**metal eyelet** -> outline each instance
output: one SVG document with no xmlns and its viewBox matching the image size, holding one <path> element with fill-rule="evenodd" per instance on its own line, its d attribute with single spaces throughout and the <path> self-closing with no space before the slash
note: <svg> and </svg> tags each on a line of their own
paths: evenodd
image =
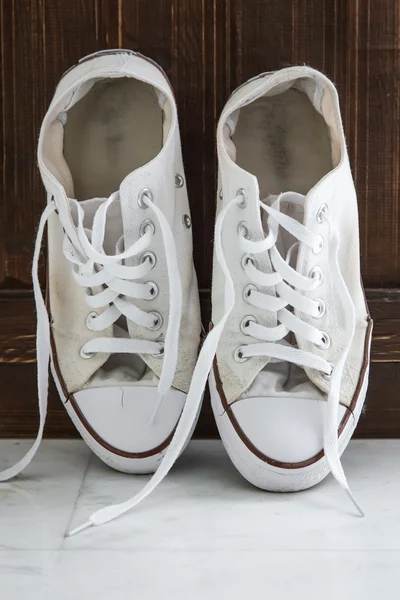
<svg viewBox="0 0 400 600">
<path fill-rule="evenodd" d="M 249 315 L 243 318 L 241 322 L 240 327 L 241 330 L 244 335 L 250 335 L 248 332 L 248 328 L 250 323 L 252 322 L 256 323 L 258 322 L 255 316 Z"/>
<path fill-rule="evenodd" d="M 256 286 L 253 284 L 248 284 L 243 290 L 243 299 L 248 303 L 249 303 L 249 299 L 251 295 L 252 291 L 258 291 Z"/>
<path fill-rule="evenodd" d="M 147 219 L 141 223 L 139 230 L 139 235 L 142 236 L 143 236 L 148 228 L 150 228 L 152 232 L 153 236 L 155 232 L 155 226 L 153 222 L 151 220 Z"/>
<path fill-rule="evenodd" d="M 319 242 L 318 247 L 312 250 L 314 254 L 320 254 L 322 251 L 324 247 L 324 239 L 322 235 L 319 235 Z"/>
<path fill-rule="evenodd" d="M 148 313 L 154 317 L 153 325 L 146 328 L 152 331 L 154 331 L 160 329 L 163 323 L 163 320 L 161 314 L 155 311 L 152 311 Z"/>
<path fill-rule="evenodd" d="M 322 270 L 318 266 L 314 266 L 310 271 L 309 273 L 309 277 L 317 282 L 315 286 L 315 288 L 319 286 L 323 281 L 324 277 Z"/>
<path fill-rule="evenodd" d="M 184 214 L 182 218 L 182 221 L 184 225 L 187 229 L 190 229 L 192 224 L 192 222 L 190 216 L 186 214 Z"/>
<path fill-rule="evenodd" d="M 92 358 L 96 355 L 95 354 L 94 352 L 90 352 L 88 353 L 84 351 L 83 346 L 82 346 L 80 350 L 80 354 L 81 358 L 88 359 Z"/>
<path fill-rule="evenodd" d="M 330 338 L 327 333 L 323 332 L 321 332 L 321 343 L 316 343 L 315 346 L 320 349 L 323 350 L 327 349 L 330 346 L 331 342 Z"/>
<path fill-rule="evenodd" d="M 159 359 L 163 358 L 165 350 L 165 347 L 164 342 L 158 342 L 158 343 L 160 347 L 160 352 L 158 353 L 152 354 L 153 359 L 154 358 L 158 358 Z"/>
<path fill-rule="evenodd" d="M 316 214 L 316 221 L 320 224 L 321 224 L 326 221 L 326 220 L 328 213 L 328 208 L 326 204 L 322 204 L 324 205 L 321 205 Z"/>
<path fill-rule="evenodd" d="M 236 349 L 234 353 L 234 360 L 237 362 L 242 363 L 247 361 L 251 357 L 245 357 L 243 356 L 243 352 L 244 346 L 241 346 Z"/>
<path fill-rule="evenodd" d="M 241 221 L 238 225 L 238 229 L 237 229 L 239 236 L 244 238 L 249 240 L 250 236 L 249 230 L 244 221 Z"/>
<path fill-rule="evenodd" d="M 157 261 L 156 258 L 155 254 L 152 252 L 146 252 L 142 254 L 140 258 L 140 264 L 144 263 L 147 260 L 149 260 L 152 268 L 155 266 Z"/>
<path fill-rule="evenodd" d="M 90 325 L 91 320 L 99 316 L 98 315 L 94 310 L 87 315 L 86 322 L 86 326 L 89 330 L 93 331 L 93 330 Z"/>
<path fill-rule="evenodd" d="M 314 301 L 318 303 L 318 309 L 317 307 L 318 312 L 318 316 L 314 318 L 320 318 L 325 314 L 326 308 L 325 304 L 322 299 L 315 298 Z"/>
<path fill-rule="evenodd" d="M 257 267 L 257 262 L 255 258 L 252 254 L 244 254 L 241 261 L 242 268 L 245 270 L 246 266 L 250 263 L 255 267 Z"/>
<path fill-rule="evenodd" d="M 175 176 L 175 187 L 178 188 L 182 188 L 184 184 L 184 178 L 178 173 L 176 173 Z"/>
<path fill-rule="evenodd" d="M 158 293 L 159 293 L 159 289 L 156 283 L 152 281 L 148 281 L 147 284 L 148 285 L 151 297 L 151 301 L 152 300 L 157 297 Z"/>
<path fill-rule="evenodd" d="M 237 191 L 236 196 L 241 196 L 243 197 L 242 201 L 238 203 L 238 206 L 243 209 L 247 206 L 247 195 L 245 190 L 243 189 L 245 188 L 241 188 Z"/>
<path fill-rule="evenodd" d="M 149 201 L 152 201 L 153 197 L 151 191 L 147 188 L 143 188 L 139 193 L 137 198 L 137 202 L 140 208 L 144 209 L 148 208 L 147 204 L 144 203 L 143 198 L 145 195 Z"/>
<path fill-rule="evenodd" d="M 328 381 L 330 381 L 333 373 L 334 367 L 335 366 L 331 363 L 329 363 L 331 367 L 331 372 L 328 374 L 321 372 L 321 376 Z"/>
<path fill-rule="evenodd" d="M 159 352 L 156 354 L 152 354 L 152 357 L 155 358 L 163 358 L 165 350 L 165 346 L 164 342 L 158 342 L 158 344 L 160 347 L 160 352 Z"/>
</svg>

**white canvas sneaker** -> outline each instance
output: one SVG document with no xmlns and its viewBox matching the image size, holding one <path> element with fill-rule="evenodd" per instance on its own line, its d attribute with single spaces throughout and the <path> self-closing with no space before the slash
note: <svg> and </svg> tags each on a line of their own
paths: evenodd
<svg viewBox="0 0 400 600">
<path fill-rule="evenodd" d="M 184 406 L 198 352 L 201 328 L 197 282 L 192 261 L 192 235 L 190 214 L 182 160 L 176 105 L 170 85 L 161 69 L 150 60 L 129 51 L 116 50 L 101 52 L 87 57 L 63 75 L 42 125 L 38 149 L 39 168 L 48 194 L 48 203 L 40 222 L 33 266 L 33 277 L 38 316 L 37 345 L 40 427 L 37 441 L 24 459 L 0 475 L 0 480 L 8 479 L 21 471 L 32 458 L 40 442 L 46 414 L 49 358 L 51 351 L 51 369 L 62 401 L 79 432 L 94 452 L 109 466 L 128 473 L 151 473 L 157 469 L 171 441 Z M 37 277 L 37 270 L 41 240 L 46 222 L 48 227 L 48 280 L 47 309 L 51 319 L 51 330 Z M 140 497 L 103 514 L 96 523 L 103 522 L 126 510 L 142 499 L 157 484 L 154 480 Z M 200 405 L 184 440 L 176 433 L 183 447 L 194 428 Z"/>
<path fill-rule="evenodd" d="M 212 293 L 212 315 L 214 326 L 203 347 L 195 372 L 207 370 L 216 351 L 210 382 L 212 405 L 221 437 L 232 460 L 243 476 L 258 487 L 274 491 L 297 491 L 316 485 L 331 471 L 362 513 L 349 490 L 340 459 L 356 426 L 366 396 L 372 324 L 365 301 L 360 276 L 357 201 L 351 174 L 335 87 L 324 75 L 307 67 L 297 67 L 261 75 L 245 84 L 233 93 L 222 112 L 217 133 L 220 186 L 215 234 L 215 254 Z"/>
<path fill-rule="evenodd" d="M 295 67 L 258 77 L 238 89 L 230 98 L 221 115 L 217 138 L 222 198 L 218 206 L 220 232 L 216 240 L 216 257 L 213 281 L 213 321 L 227 319 L 219 344 L 210 383 L 213 408 L 221 436 L 234 464 L 249 481 L 262 488 L 275 491 L 294 491 L 307 488 L 319 482 L 331 471 L 343 488 L 350 493 L 339 458 L 355 429 L 366 396 L 372 324 L 366 304 L 360 277 L 357 202 L 346 149 L 337 93 L 332 83 L 320 73 L 307 67 Z"/>
</svg>

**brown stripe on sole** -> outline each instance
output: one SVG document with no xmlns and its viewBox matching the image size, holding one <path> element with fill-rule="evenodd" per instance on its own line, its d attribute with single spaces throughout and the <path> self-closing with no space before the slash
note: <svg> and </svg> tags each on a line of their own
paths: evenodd
<svg viewBox="0 0 400 600">
<path fill-rule="evenodd" d="M 299 469 L 309 466 L 319 461 L 324 457 L 324 450 L 322 450 L 311 458 L 304 461 L 293 463 L 279 461 L 265 455 L 254 445 L 241 428 L 226 398 L 219 373 L 216 357 L 214 358 L 213 371 L 216 383 L 216 387 L 220 397 L 223 408 L 236 432 L 240 439 L 253 454 L 262 461 L 279 468 L 292 470 Z M 347 410 L 340 424 L 338 431 L 338 437 L 342 434 L 347 424 L 350 417 L 353 413 L 359 398 L 369 363 L 369 349 L 373 323 L 368 314 L 368 325 L 365 338 L 363 366 L 362 366 L 357 386 L 350 405 Z"/>
</svg>

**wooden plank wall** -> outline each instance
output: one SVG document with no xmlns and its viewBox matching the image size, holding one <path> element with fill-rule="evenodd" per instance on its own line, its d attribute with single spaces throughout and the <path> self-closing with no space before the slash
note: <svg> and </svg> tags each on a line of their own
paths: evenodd
<svg viewBox="0 0 400 600">
<path fill-rule="evenodd" d="M 345 128 L 359 199 L 363 277 L 375 326 L 372 350 L 371 383 L 365 410 L 358 431 L 358 436 L 400 437 L 400 247 L 399 243 L 400 101 L 400 0 L 105 0 L 0 0 L 1 69 L 0 90 L 0 142 L 2 150 L 0 189 L 0 436 L 33 436 L 37 426 L 34 334 L 35 323 L 30 274 L 35 229 L 46 200 L 36 166 L 35 147 L 41 122 L 61 74 L 82 56 L 104 48 L 122 47 L 138 50 L 159 62 L 171 79 L 177 97 L 193 222 L 195 257 L 205 323 L 209 317 L 212 245 L 216 182 L 215 124 L 230 91 L 251 76 L 285 66 L 304 63 L 322 70 L 336 82 L 341 100 Z M 48 437 L 76 435 L 52 386 L 47 431 Z M 200 436 L 217 435 L 207 401 L 196 433 Z"/>
</svg>

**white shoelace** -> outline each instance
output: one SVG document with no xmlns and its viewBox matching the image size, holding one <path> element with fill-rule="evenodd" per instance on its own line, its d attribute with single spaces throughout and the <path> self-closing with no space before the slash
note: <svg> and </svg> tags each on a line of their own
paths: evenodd
<svg viewBox="0 0 400 600">
<path fill-rule="evenodd" d="M 225 294 L 225 309 L 222 317 L 209 333 L 203 345 L 193 373 L 191 384 L 182 413 L 173 437 L 157 470 L 142 490 L 133 498 L 123 503 L 106 507 L 92 514 L 88 521 L 67 534 L 73 535 L 93 525 L 100 525 L 118 517 L 133 508 L 150 495 L 168 473 L 181 453 L 193 429 L 200 407 L 204 390 L 222 332 L 235 303 L 235 288 L 224 255 L 222 244 L 222 230 L 225 217 L 232 207 L 243 202 L 243 196 L 240 194 L 230 201 L 219 213 L 215 227 L 215 247 L 216 257 L 226 279 Z M 261 350 L 261 345 L 268 356 L 309 366 L 329 375 L 331 379 L 324 428 L 324 451 L 333 474 L 363 517 L 363 511 L 351 493 L 341 464 L 338 446 L 338 408 L 340 397 L 340 387 L 343 370 L 351 340 L 354 333 L 354 308 L 339 268 L 337 256 L 339 244 L 339 237 L 332 233 L 330 244 L 330 257 L 331 275 L 340 295 L 346 315 L 346 332 L 348 339 L 344 352 L 335 367 L 318 357 L 287 345 L 274 343 L 252 344 L 255 354 Z M 262 242 L 253 242 L 251 248 L 254 253 L 265 251 L 264 247 L 272 249 L 275 243 L 279 223 L 292 233 L 298 234 L 297 239 L 309 244 L 320 244 L 320 238 L 311 232 L 311 239 L 307 229 L 295 220 L 260 202 L 260 206 L 272 217 L 270 224 L 270 234 Z M 297 273 L 274 252 L 276 262 L 282 269 L 291 268 L 285 274 L 292 273 L 298 285 Z M 284 274 L 276 273 L 270 276 L 277 278 L 274 285 L 283 284 Z M 244 251 L 248 250 L 247 241 L 242 237 L 240 242 Z M 307 305 L 308 300 L 297 293 L 296 299 L 301 305 L 302 297 Z M 293 289 L 287 286 L 286 294 L 296 293 Z M 312 289 L 316 281 L 312 281 L 309 288 L 301 287 L 301 289 Z M 245 351 L 247 356 L 252 355 L 248 346 Z M 323 341 L 321 332 L 317 341 Z M 280 329 L 283 338 L 285 329 Z M 304 333 L 308 331 L 305 323 Z M 305 279 L 301 282 L 307 286 Z"/>
<path fill-rule="evenodd" d="M 340 299 L 345 317 L 344 347 L 337 364 L 333 365 L 317 355 L 290 346 L 287 342 L 277 343 L 291 332 L 323 349 L 327 348 L 330 343 L 328 335 L 315 327 L 303 321 L 285 307 L 289 305 L 301 312 L 317 318 L 325 311 L 325 304 L 320 300 L 311 300 L 294 289 L 309 291 L 317 288 L 323 276 L 321 269 L 313 269 L 309 276 L 303 276 L 290 266 L 290 256 L 294 248 L 299 242 L 307 246 L 317 255 L 323 250 L 324 238 L 310 230 L 296 220 L 280 211 L 281 200 L 302 206 L 305 198 L 297 193 L 286 193 L 277 197 L 271 207 L 259 201 L 260 208 L 268 213 L 268 224 L 269 234 L 264 240 L 256 242 L 246 239 L 246 232 L 242 230 L 240 237 L 240 248 L 249 254 L 244 262 L 245 272 L 254 283 L 263 286 L 274 286 L 279 296 L 272 296 L 261 293 L 255 288 L 248 287 L 246 299 L 249 304 L 271 311 L 276 311 L 279 326 L 271 328 L 261 326 L 252 320 L 246 319 L 243 325 L 250 336 L 264 341 L 261 343 L 255 343 L 239 348 L 237 352 L 241 361 L 252 356 L 267 356 L 277 360 L 290 362 L 322 372 L 330 381 L 323 431 L 324 452 L 332 474 L 350 498 L 360 515 L 365 516 L 363 511 L 350 490 L 340 459 L 338 436 L 338 414 L 342 376 L 345 363 L 355 331 L 355 312 L 353 303 L 340 270 L 338 259 L 339 235 L 333 228 L 325 206 L 320 211 L 320 219 L 328 221 L 330 237 L 328 251 L 328 261 L 332 280 Z M 299 241 L 289 249 L 286 260 L 282 258 L 276 246 L 279 225 Z M 269 251 L 275 273 L 265 274 L 258 270 L 253 254 Z M 244 200 L 243 196 L 238 196 L 226 208 L 236 204 L 240 205 Z"/>
<path fill-rule="evenodd" d="M 131 320 L 150 329 L 158 327 L 160 317 L 158 313 L 142 311 L 132 303 L 118 296 L 152 299 L 152 285 L 133 281 L 147 276 L 154 264 L 155 256 L 144 251 L 150 246 L 153 235 L 152 227 L 146 227 L 141 237 L 125 251 L 114 255 L 105 255 L 103 247 L 108 207 L 118 198 L 118 191 L 99 207 L 94 217 L 92 231 L 85 230 L 83 225 L 84 211 L 77 201 L 71 201 L 77 212 L 78 222 L 77 231 L 85 256 L 80 253 L 65 234 L 63 248 L 65 256 L 72 264 L 74 278 L 78 284 L 90 290 L 102 290 L 87 296 L 88 306 L 94 308 L 108 306 L 99 316 L 93 312 L 87 326 L 99 332 L 114 323 L 123 314 Z M 97 338 L 86 343 L 81 350 L 81 354 L 88 357 L 97 352 L 116 353 L 152 354 L 157 357 L 163 356 L 164 361 L 158 388 L 159 402 L 172 386 L 178 358 L 178 345 L 182 304 L 182 291 L 174 239 L 170 226 L 163 213 L 145 193 L 141 198 L 142 203 L 151 208 L 157 217 L 163 237 L 169 281 L 170 304 L 165 342 L 132 339 L 128 337 Z M 41 442 L 47 413 L 48 389 L 48 369 L 51 351 L 49 318 L 42 294 L 38 277 L 39 260 L 43 236 L 47 220 L 56 209 L 53 199 L 46 207 L 40 220 L 35 246 L 32 269 L 33 287 L 37 313 L 37 366 L 38 400 L 40 419 L 38 432 L 35 442 L 23 458 L 14 465 L 0 473 L 0 481 L 6 481 L 20 473 L 32 460 Z M 127 266 L 119 263 L 142 253 L 140 264 L 136 266 Z M 116 246 L 121 247 L 121 239 Z M 104 522 L 114 517 L 106 518 Z"/>
<path fill-rule="evenodd" d="M 305 336 L 322 344 L 323 336 L 322 332 L 317 333 L 306 324 L 285 309 L 288 302 L 284 299 L 265 297 L 264 302 L 270 303 L 269 310 L 279 311 L 278 318 L 283 318 L 285 322 L 270 331 L 266 328 L 251 330 L 258 336 L 264 334 L 260 339 L 273 339 L 276 343 L 253 344 L 241 349 L 243 358 L 259 355 L 269 356 L 279 360 L 284 360 L 319 370 L 330 377 L 330 388 L 324 425 L 324 445 L 325 455 L 332 473 L 362 516 L 363 512 L 350 490 L 341 464 L 338 443 L 338 411 L 342 374 L 351 341 L 354 335 L 355 321 L 354 307 L 339 268 L 338 259 L 339 237 L 331 230 L 331 238 L 329 248 L 329 262 L 334 285 L 336 285 L 346 316 L 346 345 L 341 357 L 334 367 L 322 358 L 277 341 L 285 336 L 288 331 L 298 330 Z M 235 204 L 241 205 L 245 199 L 239 194 L 220 211 L 216 221 L 215 232 L 215 251 L 217 260 L 225 277 L 225 304 L 223 316 L 209 333 L 203 344 L 194 372 L 184 408 L 174 436 L 167 450 L 159 469 L 129 508 L 137 504 L 155 488 L 165 476 L 180 454 L 191 431 L 201 404 L 202 396 L 222 332 L 235 303 L 235 287 L 226 262 L 222 245 L 222 228 L 227 214 Z M 270 234 L 261 242 L 251 242 L 242 236 L 240 242 L 243 251 L 258 253 L 269 249 L 277 272 L 269 275 L 253 270 L 251 262 L 246 265 L 256 282 L 256 277 L 268 278 L 269 283 L 264 285 L 276 285 L 289 301 L 303 310 L 315 311 L 318 307 L 315 302 L 309 300 L 284 283 L 286 278 L 302 289 L 312 289 L 317 283 L 311 278 L 305 278 L 301 276 L 284 261 L 275 247 L 279 225 L 283 226 L 300 241 L 315 249 L 320 249 L 321 238 L 290 217 L 279 212 L 276 208 L 267 206 L 260 201 L 260 205 L 270 216 L 269 222 Z M 96 517 L 100 520 L 103 515 L 97 513 Z M 296 202 L 296 198 L 292 195 L 291 202 Z M 274 206 L 280 206 L 278 200 Z M 261 296 L 253 296 L 259 300 Z"/>
<path fill-rule="evenodd" d="M 105 255 L 103 249 L 107 211 L 110 206 L 120 195 L 116 191 L 107 201 L 100 205 L 94 216 L 92 232 L 85 230 L 83 225 L 84 211 L 79 202 L 72 200 L 78 214 L 78 237 L 86 256 L 82 257 L 68 238 L 64 236 L 64 255 L 73 265 L 73 277 L 78 284 L 90 290 L 100 287 L 101 291 L 87 296 L 86 300 L 89 307 L 94 308 L 108 307 L 99 315 L 92 313 L 87 323 L 88 328 L 97 331 L 103 330 L 116 322 L 122 314 L 136 324 L 152 329 L 160 328 L 162 316 L 157 313 L 141 310 L 132 303 L 120 297 L 120 295 L 134 299 L 152 299 L 154 284 L 134 282 L 134 280 L 148 276 L 156 259 L 155 255 L 145 252 L 151 244 L 154 229 L 149 225 L 144 228 L 143 235 L 125 251 L 112 255 Z M 142 201 L 154 211 L 159 222 L 163 237 L 170 287 L 170 309 L 167 329 L 164 343 L 133 339 L 128 337 L 104 338 L 97 338 L 85 343 L 81 350 L 81 355 L 90 357 L 95 352 L 146 354 L 165 357 L 158 388 L 161 398 L 170 388 L 174 378 L 178 355 L 178 343 L 182 304 L 181 285 L 173 235 L 164 214 L 143 194 Z M 123 260 L 131 258 L 142 253 L 139 265 L 130 267 L 119 263 Z M 117 251 L 121 248 L 123 238 L 119 239 Z M 164 352 L 165 345 L 169 350 Z"/>
<path fill-rule="evenodd" d="M 241 236 L 240 243 L 244 251 L 251 250 L 253 254 L 269 250 L 276 273 L 269 275 L 259 272 L 251 260 L 247 260 L 245 266 L 254 281 L 260 276 L 265 283 L 265 277 L 271 277 L 269 285 L 276 285 L 281 298 L 263 299 L 255 294 L 253 300 L 269 303 L 269 310 L 276 310 L 281 324 L 268 332 L 268 328 L 256 329 L 257 323 L 246 325 L 265 343 L 249 345 L 240 349 L 242 358 L 259 355 L 264 355 L 317 369 L 330 376 L 330 388 L 324 425 L 324 449 L 332 474 L 349 496 L 361 515 L 363 511 L 351 493 L 340 460 L 337 431 L 341 381 L 345 362 L 354 333 L 355 323 L 354 307 L 339 268 L 338 259 L 339 236 L 331 229 L 329 260 L 333 282 L 337 287 L 346 317 L 346 332 L 347 342 L 341 357 L 334 367 L 319 357 L 284 344 L 275 343 L 285 336 L 284 332 L 294 331 L 320 343 L 326 341 L 320 331 L 318 339 L 314 330 L 284 308 L 289 303 L 310 314 L 307 310 L 319 310 L 317 306 L 287 285 L 285 280 L 304 290 L 313 288 L 315 281 L 309 282 L 290 267 L 275 248 L 278 226 L 282 226 L 300 241 L 315 249 L 319 248 L 320 238 L 295 220 L 260 202 L 260 207 L 269 214 L 270 234 L 261 242 L 252 242 Z M 72 536 L 89 527 L 103 524 L 114 519 L 135 507 L 153 491 L 168 473 L 183 449 L 192 431 L 201 403 L 203 393 L 221 335 L 235 302 L 235 288 L 224 255 L 222 244 L 222 228 L 226 215 L 235 204 L 241 205 L 245 199 L 240 193 L 221 210 L 216 221 L 215 232 L 215 247 L 216 257 L 226 280 L 224 314 L 208 335 L 201 350 L 193 375 L 189 392 L 174 435 L 156 472 L 138 494 L 125 502 L 106 507 L 93 513 L 87 522 L 66 534 Z M 46 221 L 55 208 L 51 202 L 46 208 L 40 221 L 33 260 L 33 284 L 38 317 L 37 343 L 38 380 L 40 423 L 37 439 L 25 457 L 14 466 L 0 474 L 0 482 L 9 479 L 24 469 L 32 459 L 40 443 L 47 409 L 48 367 L 50 352 L 50 333 L 47 311 L 41 292 L 37 274 L 41 243 Z M 154 209 L 163 229 L 164 242 L 167 238 L 169 249 L 174 248 L 172 234 L 164 215 L 146 198 L 146 203 Z M 174 297 L 175 307 L 171 296 L 169 325 L 173 318 L 177 324 L 174 336 L 178 337 L 181 306 L 181 299 Z M 174 252 L 172 257 L 167 257 L 168 272 L 177 259 Z M 97 351 L 94 347 L 85 345 L 84 352 Z M 97 251 L 93 248 L 92 260 L 99 258 Z M 128 258 L 130 254 L 122 253 L 118 259 Z M 271 304 L 283 300 L 278 304 Z"/>
<path fill-rule="evenodd" d="M 340 460 L 338 436 L 338 412 L 343 371 L 355 329 L 355 313 L 354 306 L 341 273 L 338 260 L 339 236 L 333 228 L 326 210 L 320 210 L 320 218 L 329 222 L 329 234 L 328 261 L 332 280 L 341 301 L 345 317 L 344 349 L 335 366 L 331 364 L 319 356 L 293 347 L 283 340 L 290 331 L 321 348 L 327 348 L 330 342 L 327 334 L 305 322 L 285 307 L 289 305 L 303 313 L 318 318 L 326 308 L 321 300 L 311 300 L 295 290 L 311 291 L 319 285 L 323 276 L 322 271 L 318 268 L 312 270 L 309 276 L 303 276 L 290 266 L 290 256 L 295 246 L 299 243 L 306 245 L 317 255 L 323 250 L 324 238 L 310 230 L 293 218 L 280 211 L 281 200 L 297 205 L 302 205 L 305 199 L 297 193 L 287 193 L 277 197 L 271 207 L 260 201 L 259 207 L 268 214 L 268 236 L 259 242 L 246 239 L 246 231 L 242 229 L 240 236 L 240 247 L 245 253 L 249 253 L 244 261 L 245 272 L 254 284 L 264 286 L 274 286 L 279 295 L 275 297 L 259 292 L 255 286 L 247 286 L 246 299 L 249 304 L 277 313 L 278 326 L 270 328 L 262 326 L 252 320 L 246 319 L 242 326 L 246 328 L 246 333 L 263 342 L 250 344 L 237 349 L 238 360 L 244 360 L 252 356 L 267 356 L 278 361 L 285 361 L 320 371 L 329 379 L 330 383 L 323 429 L 323 441 L 325 455 L 332 474 L 347 494 L 361 515 L 365 515 L 350 490 Z M 216 240 L 218 260 L 227 278 L 225 305 L 225 315 L 229 315 L 234 305 L 234 286 L 227 268 L 220 239 Z M 276 246 L 279 225 L 299 241 L 289 249 L 286 259 L 282 258 Z M 269 251 L 272 264 L 275 272 L 268 274 L 263 273 L 257 269 L 254 254 Z M 241 206 L 246 200 L 241 193 L 226 206 L 219 217 L 223 221 L 227 212 L 236 204 Z"/>
</svg>

